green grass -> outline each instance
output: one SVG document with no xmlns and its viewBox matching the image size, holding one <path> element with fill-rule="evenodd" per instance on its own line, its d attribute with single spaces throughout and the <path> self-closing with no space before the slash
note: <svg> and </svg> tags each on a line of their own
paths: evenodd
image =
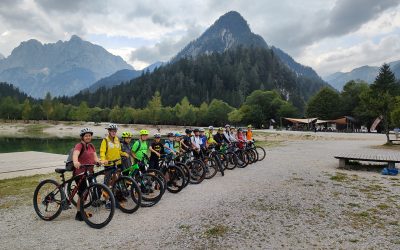
<svg viewBox="0 0 400 250">
<path fill-rule="evenodd" d="M 0 180 L 0 209 L 6 209 L 11 208 L 22 205 L 26 206 L 27 205 L 32 205 L 33 194 L 36 187 L 40 181 L 48 178 L 57 179 L 58 175 L 54 173 L 48 174 L 36 175 L 24 177 L 19 177 L 10 179 Z"/>
<path fill-rule="evenodd" d="M 40 137 L 40 136 L 44 137 L 48 135 L 45 132 L 44 134 L 44 129 L 51 127 L 50 125 L 42 124 L 31 124 L 26 126 L 19 131 L 20 132 L 24 134 L 24 136 L 31 137 L 31 136 L 36 137 Z"/>
<path fill-rule="evenodd" d="M 224 235 L 228 232 L 228 227 L 223 225 L 217 225 L 210 228 L 205 231 L 205 235 L 208 237 L 220 237 Z"/>
<path fill-rule="evenodd" d="M 348 180 L 348 178 L 347 174 L 336 172 L 336 174 L 330 177 L 330 181 L 331 180 L 338 182 L 343 182 Z"/>
<path fill-rule="evenodd" d="M 283 146 L 283 141 L 258 141 L 254 144 L 256 144 L 256 146 L 260 146 L 266 148 L 273 148 L 281 146 Z"/>
<path fill-rule="evenodd" d="M 390 206 L 386 204 L 382 203 L 380 204 L 378 204 L 377 207 L 378 208 L 382 210 L 385 210 L 390 208 Z"/>
</svg>

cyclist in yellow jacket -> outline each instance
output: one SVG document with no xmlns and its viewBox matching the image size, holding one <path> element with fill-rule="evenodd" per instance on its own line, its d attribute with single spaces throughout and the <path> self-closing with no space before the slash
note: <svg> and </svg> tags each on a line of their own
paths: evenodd
<svg viewBox="0 0 400 250">
<path fill-rule="evenodd" d="M 216 140 L 215 142 L 213 132 L 214 128 L 213 126 L 209 126 L 208 130 L 209 129 L 206 133 L 205 131 L 205 135 L 207 139 L 207 145 L 216 144 Z"/>
<path fill-rule="evenodd" d="M 121 143 L 120 142 L 117 136 L 116 136 L 118 128 L 116 124 L 108 124 L 110 125 L 106 128 L 108 131 L 108 136 L 103 139 L 101 143 L 100 150 L 100 158 L 103 163 L 104 161 L 104 166 L 107 167 L 113 166 L 113 164 L 108 162 L 120 159 L 122 156 L 126 157 L 130 157 L 127 153 L 122 151 Z M 104 182 L 107 186 L 108 185 L 110 180 L 111 174 L 111 172 L 106 172 L 106 174 L 104 178 Z M 121 163 L 121 159 L 116 164 L 120 167 Z"/>
</svg>

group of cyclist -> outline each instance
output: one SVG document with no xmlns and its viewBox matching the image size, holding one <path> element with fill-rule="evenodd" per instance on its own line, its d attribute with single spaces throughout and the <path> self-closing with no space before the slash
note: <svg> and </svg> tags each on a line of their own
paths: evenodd
<svg viewBox="0 0 400 250">
<path fill-rule="evenodd" d="M 83 165 L 90 165 L 101 164 L 106 168 L 115 165 L 124 169 L 141 162 L 147 157 L 148 152 L 150 152 L 149 163 L 149 168 L 154 169 L 159 169 L 159 160 L 161 155 L 166 154 L 171 154 L 175 155 L 186 151 L 191 150 L 195 157 L 199 157 L 203 153 L 211 146 L 218 149 L 224 144 L 236 143 L 239 148 L 243 148 L 246 141 L 253 141 L 252 128 L 250 124 L 246 130 L 239 128 L 236 130 L 233 126 L 227 125 L 223 128 L 218 128 L 216 134 L 213 126 L 209 126 L 206 132 L 205 128 L 185 129 L 185 136 L 178 132 L 168 132 L 166 140 L 162 143 L 160 133 L 155 133 L 153 141 L 148 145 L 149 131 L 144 129 L 140 130 L 138 139 L 132 144 L 133 133 L 125 131 L 121 133 L 121 139 L 117 137 L 118 127 L 116 124 L 109 124 L 106 128 L 108 132 L 107 136 L 102 140 L 100 148 L 100 158 L 97 157 L 96 150 L 92 142 L 93 131 L 89 128 L 85 128 L 80 131 L 81 142 L 76 144 L 73 151 L 72 159 L 74 167 L 73 174 L 75 176 L 81 174 L 85 170 L 79 167 Z M 106 173 L 104 180 L 105 185 L 109 184 L 111 176 L 111 172 Z M 75 219 L 82 222 L 82 216 L 77 205 L 78 209 Z M 86 185 L 80 185 L 78 195 L 80 195 L 87 188 Z M 139 169 L 142 166 L 138 165 Z"/>
</svg>

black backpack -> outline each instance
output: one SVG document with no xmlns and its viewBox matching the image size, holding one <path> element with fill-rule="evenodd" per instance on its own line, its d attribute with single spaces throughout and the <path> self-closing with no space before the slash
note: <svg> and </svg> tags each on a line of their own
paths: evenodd
<svg viewBox="0 0 400 250">
<path fill-rule="evenodd" d="M 65 167 L 68 171 L 72 171 L 74 169 L 73 158 L 73 154 L 75 147 L 74 145 L 74 147 L 70 149 L 67 159 L 65 162 L 66 163 L 66 167 Z M 82 147 L 80 152 L 78 158 L 80 157 L 86 148 L 84 144 L 81 141 L 80 144 L 82 144 Z M 86 145 L 89 147 L 91 144 Z"/>
</svg>

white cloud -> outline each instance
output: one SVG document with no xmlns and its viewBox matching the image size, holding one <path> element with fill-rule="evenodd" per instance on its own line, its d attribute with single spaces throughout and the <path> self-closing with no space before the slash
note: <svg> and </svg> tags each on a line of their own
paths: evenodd
<svg viewBox="0 0 400 250">
<path fill-rule="evenodd" d="M 371 41 L 366 41 L 347 48 L 337 47 L 329 51 L 320 53 L 317 55 L 312 52 L 311 48 L 303 59 L 310 65 L 314 66 L 320 74 L 324 76 L 337 71 L 349 71 L 353 69 L 364 65 L 379 66 L 385 62 L 395 61 L 400 59 L 400 35 L 391 35 L 381 39 L 377 44 Z"/>
<path fill-rule="evenodd" d="M 127 0 L 113 1 L 101 0 L 97 1 L 83 0 L 62 1 L 42 0 L 4 0 L 0 6 L 0 51 L 7 56 L 22 41 L 34 38 L 45 43 L 68 39 L 74 33 L 90 41 L 94 36 L 123 37 L 133 39 L 141 39 L 146 42 L 130 45 L 125 43 L 119 47 L 114 44 L 93 40 L 112 52 L 119 55 L 139 69 L 157 60 L 167 60 L 200 34 L 220 16 L 232 9 L 240 12 L 255 33 L 262 35 L 268 44 L 282 48 L 301 62 L 316 68 L 318 72 L 324 74 L 353 67 L 384 60 L 385 55 L 392 58 L 394 54 L 379 52 L 384 43 L 392 40 L 399 31 L 400 21 L 399 0 L 312 0 L 304 1 L 282 0 L 278 1 L 272 0 L 239 1 L 223 0 L 164 1 L 160 0 L 148 1 L 135 1 Z M 369 47 L 375 54 L 361 56 L 362 51 L 368 51 Z"/>
</svg>

